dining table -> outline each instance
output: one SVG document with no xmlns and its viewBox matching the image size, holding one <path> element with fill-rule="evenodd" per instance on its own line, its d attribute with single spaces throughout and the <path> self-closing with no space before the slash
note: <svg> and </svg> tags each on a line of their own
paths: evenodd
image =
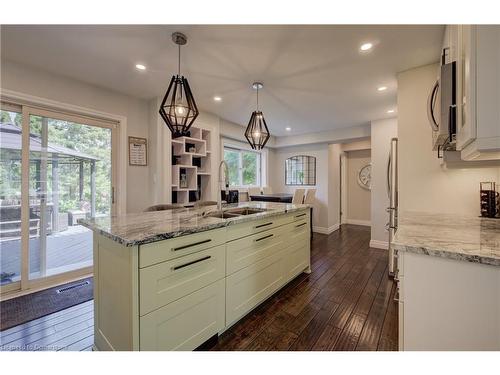
<svg viewBox="0 0 500 375">
<path fill-rule="evenodd" d="M 293 194 L 287 193 L 272 193 L 270 194 L 264 194 L 250 195 L 250 199 L 253 201 L 278 202 L 283 203 L 290 203 L 292 202 Z"/>
</svg>

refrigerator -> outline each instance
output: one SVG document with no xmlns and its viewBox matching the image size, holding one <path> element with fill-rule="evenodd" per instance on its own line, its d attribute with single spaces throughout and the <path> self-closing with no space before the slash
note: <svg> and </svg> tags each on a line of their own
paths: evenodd
<svg viewBox="0 0 500 375">
<path fill-rule="evenodd" d="M 389 276 L 397 278 L 397 258 L 392 245 L 392 242 L 398 227 L 398 138 L 391 138 L 390 147 L 387 169 L 387 192 L 389 200 L 389 206 L 386 208 L 389 215 L 389 220 L 386 226 L 388 233 L 388 266 Z"/>
</svg>

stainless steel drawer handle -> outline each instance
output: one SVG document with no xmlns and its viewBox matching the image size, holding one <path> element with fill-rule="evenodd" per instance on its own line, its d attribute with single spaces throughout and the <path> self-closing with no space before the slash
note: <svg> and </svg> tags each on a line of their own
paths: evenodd
<svg viewBox="0 0 500 375">
<path fill-rule="evenodd" d="M 176 248 L 173 248 L 173 251 L 177 251 L 185 249 L 191 247 L 199 245 L 213 241 L 211 239 L 207 239 L 198 242 L 186 245 L 181 246 Z"/>
<path fill-rule="evenodd" d="M 305 225 L 308 224 L 304 222 L 304 223 L 299 224 L 295 226 L 297 228 Z"/>
<path fill-rule="evenodd" d="M 301 214 L 294 217 L 297 218 L 298 218 L 306 216 L 306 213 Z"/>
<path fill-rule="evenodd" d="M 274 224 L 272 223 L 274 222 L 270 222 L 268 223 L 262 224 L 255 226 L 256 230 L 258 228 L 264 227 L 270 225 Z"/>
<path fill-rule="evenodd" d="M 211 256 L 206 256 L 204 257 L 190 262 L 177 266 L 173 267 L 172 269 L 175 271 L 194 264 L 207 260 L 211 258 Z"/>
<path fill-rule="evenodd" d="M 255 240 L 255 242 L 256 242 L 269 238 L 274 236 L 274 234 L 270 234 L 268 235 Z"/>
</svg>

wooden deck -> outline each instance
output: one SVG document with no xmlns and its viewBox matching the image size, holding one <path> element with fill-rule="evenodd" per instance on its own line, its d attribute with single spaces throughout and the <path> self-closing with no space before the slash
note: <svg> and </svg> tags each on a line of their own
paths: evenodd
<svg viewBox="0 0 500 375">
<path fill-rule="evenodd" d="M 368 227 L 346 225 L 329 236 L 315 234 L 312 245 L 312 271 L 310 275 L 302 274 L 223 334 L 212 350 L 397 350 L 398 325 L 397 314 L 397 305 L 394 301 L 395 285 L 387 276 L 387 251 L 369 248 L 370 231 Z M 0 333 L 1 350 L 90 350 L 93 340 L 93 302 L 88 302 L 15 327 Z"/>
<path fill-rule="evenodd" d="M 79 225 L 70 227 L 65 231 L 52 234 L 47 237 L 47 273 L 50 275 L 89 266 L 92 265 L 92 231 Z M 1 272 L 15 273 L 13 280 L 19 279 L 21 263 L 21 239 L 0 242 L 0 250 Z M 37 277 L 40 267 L 39 237 L 30 238 L 29 246 L 30 252 L 30 269 L 31 277 Z"/>
<path fill-rule="evenodd" d="M 89 301 L 69 308 L 0 332 L 0 350 L 34 351 L 37 350 L 49 350 L 53 351 L 64 350 L 78 351 L 91 350 L 93 343 L 93 301 Z"/>
</svg>

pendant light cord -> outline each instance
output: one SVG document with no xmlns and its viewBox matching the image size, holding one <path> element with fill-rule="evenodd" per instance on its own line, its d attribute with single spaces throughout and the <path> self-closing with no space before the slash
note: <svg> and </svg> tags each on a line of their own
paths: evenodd
<svg viewBox="0 0 500 375">
<path fill-rule="evenodd" d="M 180 76 L 180 64 L 181 56 L 180 58 L 181 50 L 181 46 L 182 45 L 178 44 L 178 76 Z"/>
<path fill-rule="evenodd" d="M 257 97 L 256 95 L 257 101 L 257 112 L 259 109 L 259 89 L 257 86 Z"/>
</svg>

